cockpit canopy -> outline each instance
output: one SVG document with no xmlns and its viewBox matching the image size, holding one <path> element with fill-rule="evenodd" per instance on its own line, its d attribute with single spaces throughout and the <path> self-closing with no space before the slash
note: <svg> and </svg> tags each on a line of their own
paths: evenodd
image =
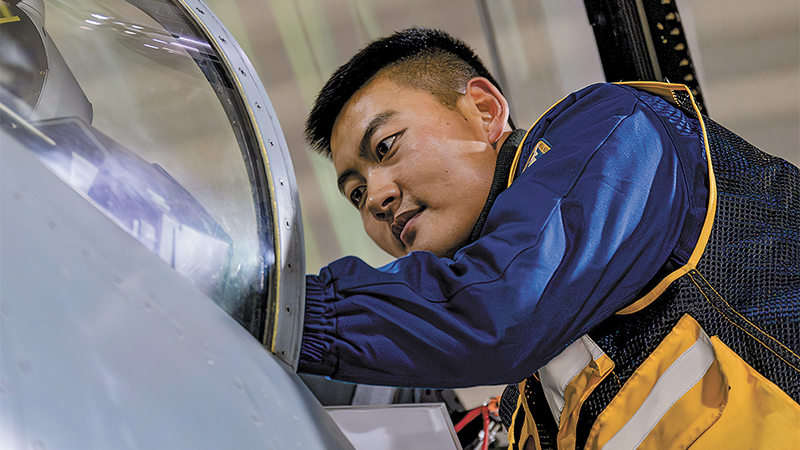
<svg viewBox="0 0 800 450">
<path fill-rule="evenodd" d="M 0 85 L 1 121 L 4 131 L 23 144 L 51 170 L 170 267 L 185 276 L 267 346 L 293 365 L 297 354 L 303 283 L 302 240 L 294 176 L 281 133 L 263 88 L 235 42 L 222 31 L 210 33 L 213 22 L 205 23 L 203 9 L 187 10 L 172 2 L 147 0 L 23 1 L 2 6 L 0 32 Z"/>
</svg>

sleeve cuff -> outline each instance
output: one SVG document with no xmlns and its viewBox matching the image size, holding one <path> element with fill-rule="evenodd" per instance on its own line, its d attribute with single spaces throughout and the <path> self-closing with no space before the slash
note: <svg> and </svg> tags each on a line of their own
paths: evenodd
<svg viewBox="0 0 800 450">
<path fill-rule="evenodd" d="M 336 322 L 333 305 L 334 295 L 333 281 L 329 271 L 325 267 L 318 277 L 310 275 L 306 277 L 306 300 L 303 333 L 298 370 L 300 372 L 326 376 L 335 375 L 338 359 L 332 350 L 336 333 Z"/>
</svg>

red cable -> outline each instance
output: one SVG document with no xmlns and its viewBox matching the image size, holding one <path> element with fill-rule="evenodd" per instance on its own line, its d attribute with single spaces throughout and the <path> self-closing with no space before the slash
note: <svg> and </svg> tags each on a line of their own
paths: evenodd
<svg viewBox="0 0 800 450">
<path fill-rule="evenodd" d="M 479 407 L 469 411 L 465 417 L 461 419 L 458 423 L 454 428 L 457 433 L 465 426 L 480 414 L 483 407 Z"/>
<path fill-rule="evenodd" d="M 465 426 L 473 420 L 479 415 L 482 415 L 483 423 L 483 433 L 484 431 L 482 446 L 482 450 L 488 450 L 489 438 L 489 430 L 490 420 L 488 407 L 485 405 L 469 411 L 455 426 L 454 428 L 457 433 L 462 430 Z"/>
</svg>

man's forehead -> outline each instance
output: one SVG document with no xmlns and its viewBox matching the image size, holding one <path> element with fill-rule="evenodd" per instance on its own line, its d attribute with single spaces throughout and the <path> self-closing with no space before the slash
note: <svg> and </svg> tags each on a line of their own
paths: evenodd
<svg viewBox="0 0 800 450">
<path fill-rule="evenodd" d="M 386 77 L 380 77 L 369 82 L 356 91 L 345 103 L 334 121 L 333 132 L 336 133 L 338 124 L 348 119 L 352 120 L 353 118 L 363 116 L 372 116 L 378 111 L 388 108 L 391 100 L 403 91 L 411 88 L 399 85 Z"/>
</svg>

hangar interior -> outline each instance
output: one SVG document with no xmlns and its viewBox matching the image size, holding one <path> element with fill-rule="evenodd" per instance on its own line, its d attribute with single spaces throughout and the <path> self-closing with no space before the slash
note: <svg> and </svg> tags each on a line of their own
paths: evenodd
<svg viewBox="0 0 800 450">
<path fill-rule="evenodd" d="M 516 126 L 526 126 L 568 93 L 604 79 L 594 38 L 582 0 L 301 0 L 240 0 L 232 1 L 208 0 L 209 4 L 242 45 L 262 79 L 279 116 L 297 174 L 303 212 L 308 273 L 315 273 L 327 263 L 346 254 L 358 255 L 375 266 L 390 261 L 362 232 L 359 217 L 334 187 L 335 179 L 331 163 L 309 151 L 302 137 L 303 124 L 311 103 L 328 76 L 371 39 L 412 26 L 438 27 L 468 42 L 497 76 L 509 95 Z M 768 0 L 760 2 L 741 0 L 678 0 L 677 6 L 709 115 L 766 152 L 800 165 L 800 3 L 795 0 Z"/>
</svg>

